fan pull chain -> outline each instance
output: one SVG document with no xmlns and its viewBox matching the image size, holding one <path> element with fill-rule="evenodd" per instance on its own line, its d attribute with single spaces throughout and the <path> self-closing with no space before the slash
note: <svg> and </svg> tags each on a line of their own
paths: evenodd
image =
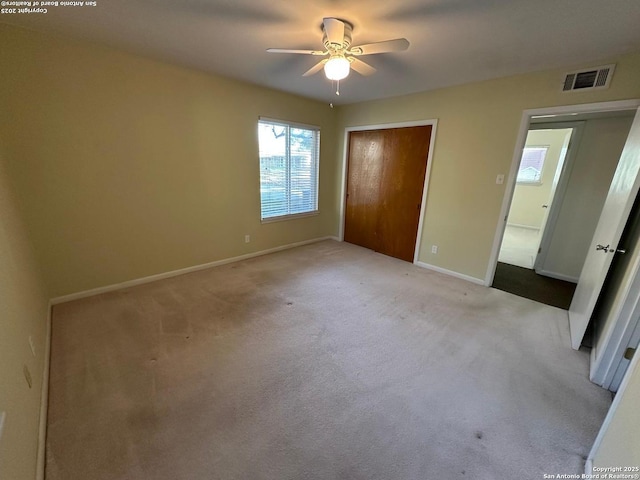
<svg viewBox="0 0 640 480">
<path fill-rule="evenodd" d="M 340 82 L 341 81 L 337 80 L 337 84 L 336 95 L 339 96 L 340 94 L 340 90 L 339 92 L 340 86 Z"/>
</svg>

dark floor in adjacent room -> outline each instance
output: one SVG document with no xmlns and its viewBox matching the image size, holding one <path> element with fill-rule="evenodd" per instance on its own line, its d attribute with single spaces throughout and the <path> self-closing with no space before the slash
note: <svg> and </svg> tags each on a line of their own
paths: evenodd
<svg viewBox="0 0 640 480">
<path fill-rule="evenodd" d="M 529 269 L 504 263 L 498 262 L 492 287 L 504 291 L 545 304 L 568 310 L 577 284 L 536 274 L 534 270 Z"/>
</svg>

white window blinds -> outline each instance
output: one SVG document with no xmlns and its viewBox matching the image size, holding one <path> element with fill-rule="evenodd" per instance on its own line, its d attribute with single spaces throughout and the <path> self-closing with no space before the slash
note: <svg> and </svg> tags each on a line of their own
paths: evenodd
<svg viewBox="0 0 640 480">
<path fill-rule="evenodd" d="M 545 145 L 540 147 L 525 147 L 523 153 L 517 177 L 517 182 L 522 183 L 537 184 L 541 182 L 542 172 L 548 148 Z"/>
<path fill-rule="evenodd" d="M 318 174 L 320 131 L 318 127 L 303 126 L 265 119 L 260 119 L 258 125 L 259 141 L 261 210 L 261 220 L 272 219 L 301 214 L 316 213 L 318 208 Z"/>
</svg>

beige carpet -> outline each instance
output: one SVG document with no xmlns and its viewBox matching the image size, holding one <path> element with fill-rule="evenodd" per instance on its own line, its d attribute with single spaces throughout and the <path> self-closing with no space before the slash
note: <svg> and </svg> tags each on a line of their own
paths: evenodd
<svg viewBox="0 0 640 480">
<path fill-rule="evenodd" d="M 349 244 L 329 241 L 54 307 L 50 403 L 47 448 L 47 480 L 182 479 L 541 479 L 544 473 L 579 473 L 610 402 L 610 394 L 587 381 L 588 354 L 570 350 L 566 311 L 421 269 Z"/>
</svg>

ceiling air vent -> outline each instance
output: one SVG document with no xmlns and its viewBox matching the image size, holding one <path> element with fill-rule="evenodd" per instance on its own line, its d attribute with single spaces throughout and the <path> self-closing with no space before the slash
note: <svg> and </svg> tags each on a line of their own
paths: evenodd
<svg viewBox="0 0 640 480">
<path fill-rule="evenodd" d="M 601 89 L 605 89 L 609 87 L 610 81 L 614 71 L 615 64 L 611 64 L 572 72 L 566 74 L 562 90 L 563 92 L 592 90 Z"/>
</svg>

